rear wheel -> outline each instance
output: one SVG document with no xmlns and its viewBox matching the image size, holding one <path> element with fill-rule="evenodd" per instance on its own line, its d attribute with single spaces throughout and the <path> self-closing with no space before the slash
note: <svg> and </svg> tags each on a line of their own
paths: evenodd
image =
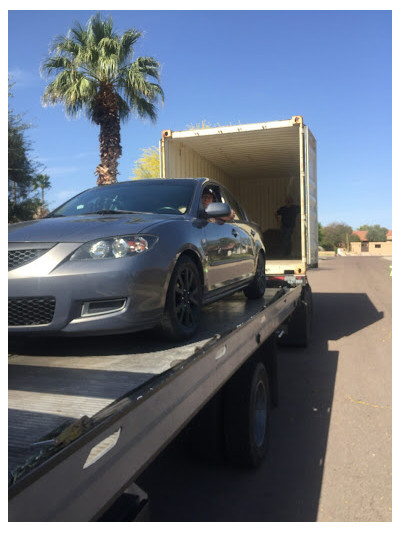
<svg viewBox="0 0 400 533">
<path fill-rule="evenodd" d="M 265 366 L 262 362 L 255 359 L 245 364 L 227 384 L 224 390 L 224 422 L 225 450 L 230 461 L 234 464 L 241 466 L 250 466 L 255 467 L 260 464 L 267 452 L 269 440 L 270 404 L 269 381 Z"/>
<path fill-rule="evenodd" d="M 178 261 L 173 271 L 168 289 L 164 314 L 161 324 L 162 331 L 166 337 L 172 340 L 184 340 L 192 336 L 199 325 L 203 290 L 200 275 L 194 262 L 188 256 L 182 256 Z"/>
<path fill-rule="evenodd" d="M 256 299 L 261 298 L 264 294 L 266 286 L 265 267 L 265 260 L 263 254 L 259 253 L 257 261 L 257 264 L 255 276 L 251 284 L 244 289 L 244 293 L 247 298 L 252 299 Z"/>
</svg>

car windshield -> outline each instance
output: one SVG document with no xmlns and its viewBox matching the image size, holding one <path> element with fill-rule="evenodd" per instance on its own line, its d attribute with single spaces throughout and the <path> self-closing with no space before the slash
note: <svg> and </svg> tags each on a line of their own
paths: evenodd
<svg viewBox="0 0 400 533">
<path fill-rule="evenodd" d="M 84 215 L 98 213 L 102 214 L 132 212 L 168 214 L 185 214 L 189 208 L 193 194 L 195 185 L 194 181 L 176 180 L 142 180 L 103 186 L 88 190 L 76 196 L 52 212 L 49 217 Z"/>
</svg>

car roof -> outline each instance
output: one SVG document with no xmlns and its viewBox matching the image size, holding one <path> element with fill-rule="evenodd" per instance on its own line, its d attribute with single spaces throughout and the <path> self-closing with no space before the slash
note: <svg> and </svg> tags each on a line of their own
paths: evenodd
<svg viewBox="0 0 400 533">
<path fill-rule="evenodd" d="M 151 178 L 139 179 L 127 180 L 111 184 L 109 184 L 113 186 L 123 184 L 140 182 L 141 183 L 146 182 L 150 183 L 159 182 L 168 183 L 166 182 L 188 181 L 193 181 L 198 182 L 207 180 L 210 178 L 200 177 L 190 177 L 188 178 Z"/>
<path fill-rule="evenodd" d="M 168 183 L 175 182 L 184 181 L 203 182 L 211 180 L 205 177 L 191 177 L 189 178 L 151 178 L 131 180 L 127 180 L 113 183 L 106 186 L 109 187 L 117 187 L 121 185 L 132 184 L 140 182 L 141 183 L 145 182 L 150 183 L 159 182 Z M 92 187 L 86 190 L 96 189 L 101 186 L 97 185 L 99 186 Z"/>
<path fill-rule="evenodd" d="M 142 183 L 144 182 L 151 183 L 158 182 L 169 183 L 182 181 L 191 181 L 197 183 L 203 183 L 207 181 L 211 181 L 210 178 L 202 177 L 192 177 L 190 178 L 151 178 L 132 180 L 127 180 L 105 185 L 108 187 L 116 188 L 122 185 L 138 183 L 138 182 Z M 104 186 L 96 185 L 98 186 L 88 188 L 88 189 L 81 191 L 81 193 L 97 189 Z M 213 182 L 216 180 L 212 180 Z"/>
</svg>

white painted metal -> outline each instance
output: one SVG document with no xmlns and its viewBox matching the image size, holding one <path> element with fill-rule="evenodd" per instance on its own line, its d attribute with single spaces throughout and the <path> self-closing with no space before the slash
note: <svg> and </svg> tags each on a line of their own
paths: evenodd
<svg viewBox="0 0 400 533">
<path fill-rule="evenodd" d="M 212 128 L 206 128 L 194 130 L 188 130 L 173 132 L 175 138 L 189 138 L 193 136 L 199 136 L 220 134 L 241 132 L 262 130 L 286 127 L 291 126 L 295 123 L 299 123 L 295 119 L 299 117 L 293 117 L 292 119 L 280 121 L 272 121 L 259 123 L 231 125 L 232 126 L 220 126 Z"/>
<path fill-rule="evenodd" d="M 116 446 L 120 436 L 121 432 L 121 427 L 116 431 L 114 432 L 92 448 L 83 466 L 83 469 L 88 468 L 93 465 L 99 460 L 107 453 L 113 449 Z"/>
<path fill-rule="evenodd" d="M 300 215 L 301 243 L 301 253 L 302 261 L 306 264 L 306 233 L 305 228 L 307 224 L 306 217 L 306 210 L 305 205 L 306 201 L 305 194 L 305 169 L 304 146 L 304 127 L 301 122 L 299 133 L 299 147 L 300 163 L 299 167 L 300 179 L 299 186 L 300 184 L 300 203 L 301 211 Z"/>
<path fill-rule="evenodd" d="M 308 127 L 305 127 L 305 167 L 306 213 L 306 218 L 307 222 L 306 229 L 307 251 L 307 264 L 313 266 L 317 266 L 318 260 L 318 223 L 317 200 L 317 164 L 316 141 Z"/>
</svg>

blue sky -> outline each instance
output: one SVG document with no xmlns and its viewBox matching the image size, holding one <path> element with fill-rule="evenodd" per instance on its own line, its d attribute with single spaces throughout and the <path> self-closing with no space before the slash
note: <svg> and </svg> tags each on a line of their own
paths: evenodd
<svg viewBox="0 0 400 533">
<path fill-rule="evenodd" d="M 122 153 L 119 180 L 129 179 L 134 164 L 143 149 L 158 144 L 162 129 L 180 130 L 204 120 L 213 125 L 260 122 L 286 119 L 301 114 L 316 138 L 318 145 L 318 188 L 319 220 L 323 225 L 342 220 L 356 229 L 362 224 L 379 224 L 392 229 L 392 40 L 390 11 L 102 11 L 102 15 L 112 15 L 117 30 L 122 31 L 131 27 L 145 31 L 136 48 L 136 56 L 153 56 L 162 64 L 161 84 L 165 93 L 165 106 L 160 108 L 156 124 L 134 118 L 122 126 Z M 52 189 L 46 193 L 51 208 L 84 189 L 96 185 L 94 171 L 99 161 L 98 129 L 83 117 L 75 120 L 67 119 L 61 106 L 42 108 L 41 98 L 46 82 L 39 75 L 40 62 L 47 56 L 50 43 L 55 36 L 66 33 L 76 20 L 84 24 L 95 11 L 9 11 L 8 40 L 8 69 L 15 83 L 10 105 L 18 113 L 25 112 L 25 121 L 35 125 L 28 132 L 35 159 L 45 165 L 44 171 L 51 176 Z"/>
</svg>

